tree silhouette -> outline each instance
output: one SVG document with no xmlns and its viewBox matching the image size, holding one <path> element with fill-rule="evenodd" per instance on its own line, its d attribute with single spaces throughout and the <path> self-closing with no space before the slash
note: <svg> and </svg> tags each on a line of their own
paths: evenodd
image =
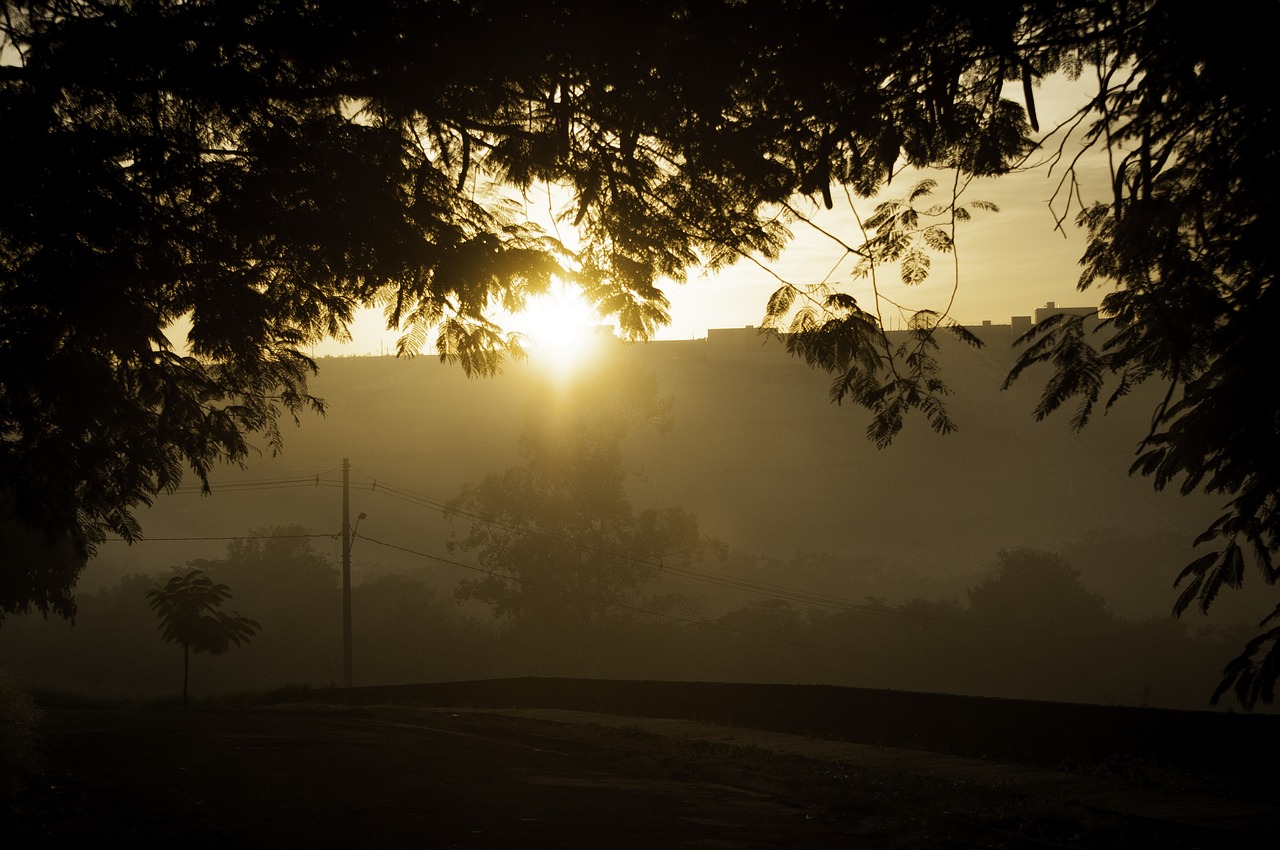
<svg viewBox="0 0 1280 850">
<path fill-rule="evenodd" d="M 664 418 L 666 402 L 657 395 L 656 382 L 646 373 L 601 367 L 597 373 L 579 378 L 573 389 L 561 389 L 554 405 L 543 398 L 529 406 L 521 442 L 522 463 L 467 486 L 449 505 L 449 515 L 470 525 L 467 533 L 449 543 L 452 549 L 476 553 L 486 575 L 458 583 L 457 596 L 491 605 L 496 617 L 507 624 L 570 636 L 579 643 L 600 626 L 632 619 L 636 609 L 666 610 L 689 602 L 683 598 L 646 596 L 644 590 L 666 564 L 674 568 L 700 560 L 709 544 L 699 536 L 697 518 L 678 508 L 635 510 L 624 491 L 627 472 L 622 460 L 621 441 L 635 426 Z"/>
<path fill-rule="evenodd" d="M 668 318 L 662 280 L 682 280 L 692 264 L 721 267 L 745 255 L 775 257 L 790 234 L 783 205 L 797 194 L 830 197 L 834 186 L 870 194 L 904 158 L 915 165 L 954 161 L 980 175 L 1006 170 L 1027 145 L 1023 114 L 998 96 L 1000 80 L 1030 62 L 1046 74 L 1064 50 L 1038 27 L 1063 28 L 1059 13 L 1023 21 L 1016 8 L 978 15 L 911 1 L 878 11 L 805 0 L 662 2 L 616 8 L 582 0 L 367 3 L 187 0 L 3 2 L 0 32 L 0 160 L 9 163 L 0 226 L 0 505 L 62 552 L 38 583 L 15 582 L 2 607 L 74 614 L 70 591 L 85 560 L 108 532 L 133 540 L 141 532 L 131 510 L 177 485 L 188 466 L 204 483 L 214 463 L 245 461 L 254 432 L 279 449 L 282 423 L 322 404 L 307 392 L 308 346 L 327 336 L 343 336 L 357 306 L 382 306 L 408 354 L 427 345 L 472 373 L 488 373 L 522 346 L 493 321 L 496 308 L 516 309 L 558 276 L 573 282 L 630 337 L 647 337 Z M 519 214 L 528 195 L 552 183 L 568 188 L 570 201 L 555 214 L 576 227 L 582 246 L 573 251 Z M 179 321 L 190 330 L 176 345 L 165 333 Z"/>
<path fill-rule="evenodd" d="M 1251 8 L 1204 10 L 1179 0 L 833 3 L 822 0 L 661 0 L 624 6 L 576 0 L 300 2 L 296 0 L 0 0 L 0 153 L 7 197 L 0 220 L 0 511 L 48 541 L 39 563 L 0 583 L 2 609 L 75 613 L 70 591 L 85 561 L 108 532 L 133 540 L 141 532 L 131 511 L 176 486 L 188 466 L 204 483 L 214 463 L 245 461 L 255 432 L 279 449 L 282 423 L 322 404 L 307 392 L 310 343 L 345 334 L 357 306 L 381 306 L 407 354 L 429 345 L 473 374 L 491 372 L 522 347 L 493 318 L 565 277 L 633 337 L 646 337 L 668 319 L 663 280 L 683 280 L 689 267 L 775 258 L 812 204 L 875 195 L 906 167 L 948 169 L 952 191 L 935 204 L 926 183 L 879 207 L 844 244 L 877 292 L 869 304 L 831 286 L 783 285 L 766 311 L 775 327 L 795 308 L 794 350 L 835 375 L 833 394 L 871 409 L 870 438 L 885 445 L 915 409 L 939 432 L 952 429 L 933 341 L 939 329 L 960 331 L 945 307 L 908 314 L 908 343 L 891 343 L 882 314 L 880 267 L 897 264 L 904 285 L 919 283 L 935 255 L 955 256 L 956 225 L 979 206 L 959 201 L 970 181 L 1024 167 L 1037 149 L 1059 177 L 1058 224 L 1075 212 L 1088 237 L 1082 285 L 1115 284 L 1103 301 L 1106 336 L 1090 340 L 1078 320 L 1055 320 L 1033 330 L 1019 368 L 1045 362 L 1053 368 L 1038 416 L 1075 401 L 1077 425 L 1143 380 L 1169 385 L 1134 469 L 1163 485 L 1223 494 L 1227 507 L 1200 539 L 1215 548 L 1186 567 L 1178 610 L 1209 607 L 1223 587 L 1239 587 L 1250 560 L 1269 586 L 1280 580 L 1280 466 L 1269 354 L 1277 319 L 1274 181 L 1259 179 L 1278 159 L 1267 28 L 1239 26 Z M 1270 698 L 1280 661 L 1280 605 L 1229 678 L 1244 703 Z M 1056 72 L 1095 82 L 1076 114 L 1037 140 L 1036 82 Z M 1084 203 L 1067 131 L 1076 129 L 1114 164 L 1103 204 Z M 553 184 L 567 189 L 569 202 L 555 214 L 581 236 L 573 250 L 519 214 L 528 198 Z M 178 345 L 166 333 L 180 321 L 190 330 Z"/>
<path fill-rule="evenodd" d="M 230 588 L 224 584 L 216 584 L 199 570 L 173 575 L 163 587 L 157 586 L 147 591 L 145 595 L 160 621 L 163 642 L 180 644 L 183 649 L 183 682 L 182 703 L 185 710 L 188 701 L 189 657 L 191 652 L 207 652 L 214 655 L 225 653 L 232 645 L 238 646 L 249 641 L 261 627 L 257 622 L 237 614 L 230 615 L 218 610 L 223 602 L 231 598 Z"/>
<path fill-rule="evenodd" d="M 1082 633 L 1103 631 L 1114 620 L 1102 597 L 1087 590 L 1081 582 L 1080 571 L 1056 553 L 1022 548 L 998 552 L 992 573 L 967 590 L 970 610 L 984 620 L 1011 627 L 1028 626 L 1048 632 Z"/>
</svg>

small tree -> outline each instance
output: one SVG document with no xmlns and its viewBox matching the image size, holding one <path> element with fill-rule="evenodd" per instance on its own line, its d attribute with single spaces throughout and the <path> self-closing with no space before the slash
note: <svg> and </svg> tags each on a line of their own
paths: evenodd
<svg viewBox="0 0 1280 850">
<path fill-rule="evenodd" d="M 248 642 L 261 627 L 256 621 L 234 614 L 229 615 L 217 609 L 232 595 L 226 584 L 216 584 L 199 570 L 172 576 L 164 587 L 156 586 L 146 592 L 146 598 L 159 619 L 163 642 L 182 644 L 184 660 L 182 705 L 185 711 L 188 702 L 189 652 L 207 652 L 216 655 L 226 651 L 232 646 Z"/>
</svg>

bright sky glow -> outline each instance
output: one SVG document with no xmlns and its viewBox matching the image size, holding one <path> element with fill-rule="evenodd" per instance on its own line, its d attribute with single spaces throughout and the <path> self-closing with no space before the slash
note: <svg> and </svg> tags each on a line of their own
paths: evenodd
<svg viewBox="0 0 1280 850">
<path fill-rule="evenodd" d="M 584 299 L 579 291 L 571 285 L 557 281 L 548 293 L 530 299 L 520 312 L 501 322 L 505 328 L 527 334 L 538 347 L 561 347 L 570 344 L 579 331 L 604 323 L 596 312 Z"/>
<path fill-rule="evenodd" d="M 1007 323 L 1011 316 L 1027 316 L 1050 300 L 1064 306 L 1096 305 L 1106 291 L 1078 292 L 1076 285 L 1085 239 L 1074 223 L 1078 202 L 1070 209 L 1060 228 L 1056 226 L 1066 204 L 1058 189 L 1065 165 L 1080 149 L 1073 139 L 1063 144 L 1063 160 L 1048 167 L 1060 141 L 1051 137 L 1033 159 L 1041 166 L 1019 173 L 972 181 L 960 201 L 984 200 L 997 204 L 999 213 L 977 212 L 956 230 L 957 267 L 945 256 L 935 256 L 932 276 L 920 286 L 904 287 L 891 267 L 878 280 L 882 293 L 909 310 L 950 308 L 950 317 L 964 324 Z M 874 310 L 874 297 L 868 281 L 851 279 L 852 259 L 831 236 L 853 246 L 864 238 L 847 203 L 837 192 L 834 210 L 811 208 L 815 223 L 830 235 L 803 223 L 793 225 L 793 240 L 778 261 L 765 268 L 746 259 L 715 275 L 691 269 L 687 283 L 668 282 L 663 288 L 670 301 L 671 324 L 658 331 L 657 339 L 705 338 L 708 329 L 759 325 L 769 297 L 782 280 L 801 285 L 825 281 L 855 296 L 865 309 Z M 563 288 L 529 305 L 523 316 L 511 318 L 509 328 L 530 334 L 543 351 L 557 351 L 559 359 L 572 362 L 580 331 L 603 323 L 582 300 Z M 326 343 L 315 348 L 316 355 L 355 355 L 393 353 L 398 333 L 387 330 L 379 310 L 358 314 L 349 344 Z M 1088 82 L 1054 78 L 1037 88 L 1036 103 L 1045 135 L 1087 101 Z M 564 208 L 565 195 L 551 191 L 524 200 L 525 216 L 572 246 L 574 234 L 566 222 L 554 223 L 552 211 Z M 1084 201 L 1106 196 L 1110 186 L 1106 156 L 1092 152 L 1076 165 Z M 857 213 L 865 218 L 879 201 L 905 196 L 922 175 L 902 174 L 875 199 L 858 200 Z M 890 303 L 881 302 L 881 316 L 887 328 L 903 327 L 904 319 Z M 929 174 L 939 180 L 935 198 L 941 202 L 950 192 L 949 176 Z M 1021 102 L 1020 84 L 1006 96 Z"/>
<path fill-rule="evenodd" d="M 574 366 L 591 356 L 590 351 L 603 334 L 612 334 L 612 325 L 601 318 L 592 306 L 586 302 L 577 287 L 557 281 L 547 294 L 531 298 L 520 313 L 497 319 L 506 330 L 520 332 L 527 337 L 526 346 L 531 363 L 542 365 L 563 376 L 572 371 Z"/>
</svg>

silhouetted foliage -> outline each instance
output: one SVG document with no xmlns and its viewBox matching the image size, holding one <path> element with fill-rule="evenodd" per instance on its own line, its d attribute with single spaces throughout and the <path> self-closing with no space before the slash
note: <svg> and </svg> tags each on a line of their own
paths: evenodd
<svg viewBox="0 0 1280 850">
<path fill-rule="evenodd" d="M 253 433 L 279 448 L 281 422 L 322 405 L 307 393 L 310 342 L 343 334 L 357 305 L 382 305 L 410 354 L 435 335 L 437 352 L 474 373 L 490 372 L 521 343 L 492 322 L 494 308 L 515 308 L 558 275 L 572 280 L 630 336 L 645 337 L 668 318 L 660 278 L 682 279 L 689 265 L 722 266 L 745 254 L 775 257 L 789 234 L 776 206 L 798 193 L 830 198 L 834 186 L 871 194 L 903 158 L 914 165 L 953 163 L 973 174 L 999 173 L 1026 147 L 1023 112 L 998 96 L 1002 79 L 1049 72 L 1063 52 L 1060 33 L 1092 31 L 1095 13 L 1010 5 L 977 13 L 915 1 L 874 10 L 798 0 L 647 3 L 620 8 L 572 0 L 542 3 L 367 2 L 5 2 L 0 27 L 0 157 L 10 164 L 0 225 L 0 476 L 18 519 L 84 558 L 108 531 L 132 539 L 140 532 L 130 510 L 176 485 L 188 465 L 203 481 L 213 463 L 247 459 Z M 573 252 L 517 215 L 521 194 L 545 183 L 564 184 L 582 246 Z M 74 611 L 67 594 L 82 562 L 74 558 L 30 590 L 20 585 L 3 609 Z M 188 328 L 185 349 L 165 336 L 177 322 Z"/>
<path fill-rule="evenodd" d="M 1035 329 L 1021 367 L 1048 360 L 1056 370 L 1038 414 L 1080 397 L 1076 422 L 1085 423 L 1111 375 L 1116 399 L 1141 380 L 1169 382 L 1135 470 L 1167 484 L 1225 494 L 1228 508 L 1201 539 L 1218 547 L 1187 567 L 1178 608 L 1210 606 L 1222 587 L 1239 587 L 1248 560 L 1274 585 L 1279 535 L 1275 394 L 1267 393 L 1270 333 L 1276 322 L 1273 186 L 1262 175 L 1277 156 L 1265 27 L 1240 27 L 1233 7 L 1205 10 L 1173 0 L 943 4 L 917 0 L 877 5 L 781 0 L 638 3 L 371 0 L 362 3 L 201 0 L 3 0 L 0 18 L 0 160 L 7 164 L 0 244 L 0 504 L 62 555 L 15 567 L 27 576 L 0 582 L 0 609 L 75 612 L 69 593 L 86 558 L 109 531 L 133 540 L 141 532 L 131 511 L 177 485 L 187 466 L 204 481 L 214 463 L 245 461 L 256 433 L 277 450 L 282 422 L 323 405 L 307 391 L 309 343 L 344 332 L 357 305 L 382 305 L 410 354 L 434 336 L 437 353 L 474 373 L 492 372 L 521 342 L 493 323 L 495 307 L 515 308 L 558 275 L 573 280 L 632 337 L 646 336 L 667 319 L 662 277 L 679 280 L 695 262 L 718 268 L 744 255 L 775 258 L 801 214 L 791 199 L 874 194 L 904 166 L 952 169 L 951 199 L 917 209 L 929 186 L 880 207 L 849 247 L 867 266 L 896 262 L 905 284 L 919 283 L 937 254 L 951 254 L 969 178 L 1001 174 L 1023 163 L 1037 125 L 1035 80 L 1055 72 L 1097 79 L 1095 93 L 1068 122 L 1115 157 L 1110 202 L 1080 212 L 1089 236 L 1082 284 L 1116 283 L 1103 303 L 1109 336 L 1095 349 L 1066 320 Z M 912 314 L 907 345 L 889 345 L 878 306 L 814 292 L 793 347 L 837 376 L 832 393 L 872 409 L 871 439 L 886 444 L 914 408 L 939 432 L 952 429 L 932 336 L 952 324 L 945 310 Z M 514 214 L 520 193 L 560 183 L 571 195 L 562 215 L 583 237 L 574 251 Z M 1280 635 L 1273 627 L 1229 669 L 1227 683 L 1246 704 L 1271 697 Z M 1066 150 L 1049 160 L 1065 164 L 1061 197 L 1081 198 Z M 768 309 L 774 323 L 798 289 L 788 283 Z M 188 326 L 185 348 L 169 341 L 167 329 Z M 1003 98 L 1005 83 L 1022 83 L 1017 101 Z"/>
<path fill-rule="evenodd" d="M 248 536 L 228 542 L 224 556 L 216 559 L 193 559 L 187 565 L 235 588 L 237 600 L 272 628 L 257 639 L 254 653 L 235 660 L 235 676 L 243 681 L 273 683 L 281 676 L 288 676 L 286 682 L 328 683 L 330 665 L 341 663 L 341 606 L 340 573 L 332 559 L 317 548 L 330 541 L 311 533 L 307 527 L 288 525 L 250 529 Z"/>
<path fill-rule="evenodd" d="M 968 590 L 969 609 L 975 614 L 991 621 L 1013 626 L 1024 624 L 1038 628 L 1085 632 L 1102 627 L 1111 617 L 1102 597 L 1085 589 L 1081 582 L 1080 571 L 1056 553 L 1020 548 L 999 552 L 992 574 Z"/>
<path fill-rule="evenodd" d="M 335 603 L 341 573 L 328 557 L 316 549 L 316 542 L 325 542 L 327 538 L 313 534 L 304 526 L 288 525 L 250 529 L 247 536 L 228 542 L 224 557 L 217 559 L 194 559 L 187 564 L 236 587 L 238 597 L 252 602 L 255 611 L 271 610 L 273 624 L 276 614 L 287 616 L 292 610 L 305 617 Z"/>
<path fill-rule="evenodd" d="M 183 649 L 183 681 L 182 702 L 184 709 L 188 701 L 189 657 L 191 652 L 217 655 L 225 652 L 233 645 L 238 646 L 249 641 L 261 627 L 257 622 L 237 614 L 228 614 L 219 610 L 223 602 L 231 598 L 230 588 L 224 584 L 216 584 L 199 570 L 193 570 L 172 576 L 163 587 L 157 585 L 144 594 L 159 620 L 163 642 L 180 644 Z"/>
<path fill-rule="evenodd" d="M 1123 150 L 1114 170 L 1112 200 L 1082 209 L 1077 222 L 1089 232 L 1080 289 L 1103 283 L 1116 288 L 1101 299 L 1102 319 L 1094 336 L 1087 333 L 1079 316 L 1046 321 L 1026 335 L 1026 349 L 1011 379 L 1033 363 L 1050 362 L 1055 370 L 1036 415 L 1042 418 L 1068 402 L 1077 402 L 1073 424 L 1083 426 L 1105 392 L 1108 407 L 1144 381 L 1159 380 L 1168 386 L 1131 470 L 1151 477 L 1158 490 L 1175 483 L 1183 494 L 1199 489 L 1226 497 L 1225 512 L 1195 541 L 1215 548 L 1186 566 L 1176 581 L 1184 588 L 1173 609 L 1180 614 L 1193 605 L 1206 612 L 1223 587 L 1240 588 L 1249 560 L 1268 586 L 1280 579 L 1280 458 L 1277 439 L 1280 399 L 1270 390 L 1272 336 L 1277 325 L 1276 258 L 1272 236 L 1276 210 L 1274 185 L 1257 179 L 1256 168 L 1277 158 L 1274 99 L 1256 81 L 1269 77 L 1267 54 L 1255 33 L 1242 33 L 1230 14 L 1205 15 L 1171 3 L 1140 4 L 1141 25 L 1128 29 L 1093 60 L 1098 74 L 1098 99 L 1090 106 L 1090 140 Z M 1270 628 L 1228 667 L 1215 699 L 1232 690 L 1244 706 L 1271 699 L 1280 661 L 1280 629 Z M 1280 605 L 1261 623 L 1265 627 L 1280 619 Z"/>
<path fill-rule="evenodd" d="M 476 553 L 485 576 L 459 582 L 457 596 L 492 606 L 495 616 L 507 623 L 536 633 L 569 634 L 577 644 L 596 628 L 633 619 L 639 611 L 668 611 L 689 601 L 673 596 L 645 596 L 644 589 L 666 566 L 681 566 L 700 560 L 708 544 L 699 537 L 697 519 L 677 507 L 635 511 L 624 491 L 627 473 L 622 461 L 621 442 L 636 425 L 663 420 L 667 403 L 659 397 L 652 377 L 639 372 L 599 369 L 528 407 L 521 443 L 522 464 L 466 487 L 449 505 L 450 515 L 471 525 L 467 534 L 450 542 L 451 549 Z"/>
<path fill-rule="evenodd" d="M 784 561 L 739 558 L 740 572 L 731 561 L 696 568 L 755 587 L 749 602 L 721 600 L 714 612 L 675 609 L 681 620 L 643 616 L 612 618 L 604 623 L 564 624 L 558 635 L 464 614 L 446 589 L 430 586 L 441 577 L 439 567 L 363 580 L 354 587 L 356 670 L 360 683 L 386 684 L 534 675 L 809 683 L 1056 700 L 1205 708 L 1204 682 L 1249 635 L 1247 622 L 1189 634 L 1185 624 L 1167 617 L 1139 622 L 1084 617 L 1041 624 L 1036 619 L 1061 601 L 1068 610 L 1097 611 L 1089 586 L 1081 587 L 1065 564 L 1064 582 L 1040 584 L 1033 569 L 1007 583 L 1002 604 L 970 606 L 935 596 L 886 601 L 851 596 L 863 575 L 859 563 L 816 552 Z M 13 617 L 3 632 L 5 665 L 33 687 L 100 698 L 150 696 L 171 691 L 172 649 L 155 639 L 155 621 L 138 601 L 156 579 L 131 575 L 110 588 L 81 592 L 78 624 L 32 615 Z M 340 664 L 340 604 L 335 581 L 326 572 L 251 562 L 258 584 L 234 584 L 236 602 L 270 627 L 254 636 L 252 652 L 231 653 L 201 673 L 202 692 L 221 693 L 295 685 L 329 685 Z M 761 586 L 822 589 L 821 574 L 838 567 L 852 572 L 847 598 L 814 593 L 829 604 L 761 596 Z M 644 590 L 651 595 L 689 589 L 688 581 L 668 582 L 666 572 Z M 229 560 L 203 560 L 215 582 L 237 574 Z M 990 574 L 968 582 L 975 589 L 999 577 L 997 559 Z M 991 614 L 1002 610 L 1025 611 L 1026 619 L 1011 621 Z M 1050 553 L 1032 552 L 1032 558 L 1058 561 Z M 929 593 L 925 580 L 916 579 L 919 594 Z M 360 573 L 374 566 L 359 558 Z"/>
<path fill-rule="evenodd" d="M 957 322 L 934 310 L 917 310 L 909 317 L 909 331 L 896 342 L 885 333 L 878 304 L 871 312 L 858 305 L 856 298 L 825 283 L 800 288 L 788 283 L 775 292 L 767 304 L 764 327 L 785 333 L 787 351 L 836 376 L 829 391 L 834 402 L 850 399 L 873 413 L 866 436 L 882 449 L 902 430 L 905 416 L 914 409 L 923 414 L 933 430 L 944 435 L 956 429 L 943 401 L 950 392 L 941 375 L 936 333 L 943 328 L 967 344 L 979 348 L 981 341 Z M 929 178 L 914 185 L 907 199 L 882 202 L 860 225 L 867 237 L 859 246 L 848 249 L 859 257 L 853 278 L 869 278 L 878 293 L 877 272 L 883 265 L 898 264 L 904 285 L 918 285 L 929 276 L 932 252 L 947 253 L 954 251 L 956 225 L 970 218 L 969 208 L 996 211 L 995 205 L 978 200 L 962 207 L 954 201 L 916 207 L 931 196 L 938 184 Z M 1026 140 L 1020 134 L 1006 157 L 1025 150 Z"/>
</svg>

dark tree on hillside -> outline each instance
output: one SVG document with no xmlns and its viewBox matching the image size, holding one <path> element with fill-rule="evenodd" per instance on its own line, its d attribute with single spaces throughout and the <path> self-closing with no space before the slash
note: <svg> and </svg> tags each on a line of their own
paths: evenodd
<svg viewBox="0 0 1280 850">
<path fill-rule="evenodd" d="M 238 646 L 249 641 L 261 627 L 257 622 L 237 614 L 229 615 L 219 610 L 223 602 L 231 598 L 230 588 L 224 584 L 216 584 L 199 570 L 192 570 L 186 573 L 173 575 L 163 587 L 156 586 L 145 593 L 148 603 L 159 619 L 163 642 L 180 644 L 183 649 L 183 681 L 182 704 L 185 710 L 188 701 L 189 659 L 191 652 L 219 655 L 225 652 L 233 645 Z"/>
<path fill-rule="evenodd" d="M 666 402 L 658 396 L 652 376 L 636 371 L 623 374 L 603 369 L 579 380 L 573 388 L 558 390 L 556 401 L 530 404 L 521 441 L 521 464 L 465 487 L 449 506 L 450 516 L 468 525 L 468 531 L 450 544 L 453 549 L 475 553 L 485 575 L 458 583 L 458 597 L 488 604 L 501 622 L 541 633 L 569 636 L 578 643 L 598 641 L 601 627 L 635 619 L 638 610 L 663 612 L 689 603 L 688 599 L 647 595 L 646 587 L 666 565 L 675 568 L 699 561 L 710 544 L 699 536 L 697 518 L 676 507 L 636 510 L 626 496 L 622 441 L 633 428 L 664 418 Z"/>
<path fill-rule="evenodd" d="M 1106 202 L 1080 211 L 1089 238 L 1082 284 L 1115 284 L 1103 301 L 1108 335 L 1092 341 L 1076 320 L 1047 323 L 1030 335 L 1022 366 L 1044 361 L 1054 368 L 1038 416 L 1074 401 L 1077 424 L 1145 379 L 1169 385 L 1135 468 L 1161 485 L 1222 493 L 1227 507 L 1202 539 L 1215 548 L 1187 568 L 1178 607 L 1208 607 L 1222 587 L 1239 587 L 1249 560 L 1274 585 L 1280 528 L 1277 396 L 1269 391 L 1270 337 L 1276 322 L 1273 167 L 1278 157 L 1268 35 L 1251 6 L 1219 3 L 1211 12 L 1180 0 L 833 3 L 816 0 L 663 0 L 622 6 L 577 0 L 365 0 L 0 0 L 0 152 L 7 200 L 0 212 L 0 508 L 50 543 L 40 563 L 5 561 L 3 610 L 75 611 L 70 595 L 82 563 L 108 531 L 132 539 L 141 533 L 131 511 L 176 485 L 188 467 L 204 481 L 214 463 L 247 459 L 254 434 L 278 449 L 282 423 L 322 404 L 307 392 L 308 344 L 344 332 L 357 306 L 380 304 L 412 353 L 434 336 L 438 354 L 482 374 L 521 347 L 492 320 L 561 276 L 574 281 L 631 336 L 644 337 L 667 319 L 663 279 L 681 280 L 688 267 L 775 257 L 804 214 L 794 200 L 873 196 L 906 166 L 950 169 L 949 198 L 926 183 L 879 207 L 847 245 L 872 281 L 887 263 L 910 285 L 929 273 L 931 257 L 954 255 L 957 225 L 981 205 L 959 200 L 970 180 L 1021 167 L 1037 142 L 1036 81 L 1058 71 L 1097 82 L 1070 123 L 1115 163 Z M 787 284 L 766 308 L 770 323 L 793 329 L 792 349 L 834 375 L 833 394 L 871 409 L 870 437 L 886 444 L 915 409 L 941 432 L 952 428 L 934 335 L 955 325 L 944 308 L 910 314 L 908 343 L 891 345 L 879 307 L 837 290 Z M 1243 703 L 1270 698 L 1280 659 L 1280 626 L 1272 624 L 1227 675 Z M 573 252 L 519 215 L 523 199 L 556 183 L 570 196 L 560 216 L 583 237 Z M 1082 198 L 1066 143 L 1050 160 L 1064 180 L 1059 198 Z M 1051 155 L 1062 135 L 1040 139 Z M 185 327 L 185 346 L 166 334 Z"/>
<path fill-rule="evenodd" d="M 1081 582 L 1080 571 L 1056 553 L 1020 548 L 1000 552 L 990 575 L 968 590 L 969 609 L 983 621 L 1007 627 L 1027 626 L 1039 631 L 1055 633 L 1085 633 L 1104 630 L 1114 620 L 1103 599 L 1085 588 Z"/>
</svg>

